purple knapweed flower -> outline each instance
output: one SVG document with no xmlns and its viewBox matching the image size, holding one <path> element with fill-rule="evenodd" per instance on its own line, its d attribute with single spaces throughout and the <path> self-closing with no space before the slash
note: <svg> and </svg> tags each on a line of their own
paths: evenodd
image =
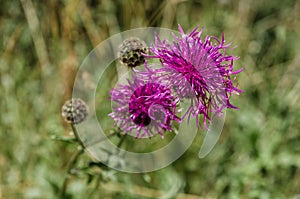
<svg viewBox="0 0 300 199">
<path fill-rule="evenodd" d="M 220 40 L 214 36 L 208 36 L 202 41 L 200 37 L 203 30 L 198 31 L 198 27 L 186 35 L 179 24 L 180 37 L 173 34 L 174 41 L 162 40 L 156 35 L 155 40 L 155 44 L 150 47 L 151 56 L 147 58 L 156 58 L 160 60 L 162 67 L 154 70 L 158 74 L 164 74 L 163 77 L 168 79 L 173 85 L 173 89 L 177 94 L 179 98 L 191 99 L 190 107 L 183 117 L 188 116 L 190 119 L 190 116 L 196 117 L 197 123 L 198 124 L 199 115 L 203 115 L 205 128 L 207 126 L 207 122 L 210 122 L 212 114 L 221 115 L 223 110 L 226 108 L 238 109 L 229 101 L 232 94 L 238 94 L 243 91 L 239 89 L 233 83 L 234 78 L 230 76 L 240 73 L 243 69 L 233 71 L 233 62 L 239 58 L 232 55 L 227 55 L 226 51 L 231 44 L 225 44 L 224 34 L 222 34 L 222 39 Z M 192 89 L 186 89 L 186 80 Z"/>
<path fill-rule="evenodd" d="M 132 74 L 132 80 L 127 80 L 129 84 L 119 84 L 116 88 L 111 90 L 111 99 L 113 102 L 113 112 L 109 114 L 115 121 L 115 125 L 121 129 L 124 134 L 133 134 L 137 138 L 147 138 L 159 134 L 163 139 L 163 132 L 167 131 L 172 131 L 172 125 L 173 121 L 180 122 L 180 118 L 176 116 L 176 108 L 178 101 L 171 93 L 171 91 L 168 87 L 153 79 L 151 73 L 145 78 L 145 75 L 139 75 L 139 71 L 133 69 Z"/>
</svg>

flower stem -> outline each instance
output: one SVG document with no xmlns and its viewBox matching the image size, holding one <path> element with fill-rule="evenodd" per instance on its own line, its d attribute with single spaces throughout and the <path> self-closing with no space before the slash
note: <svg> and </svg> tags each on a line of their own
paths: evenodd
<svg viewBox="0 0 300 199">
<path fill-rule="evenodd" d="M 81 145 L 82 149 L 86 148 L 85 147 L 84 144 L 80 138 L 78 134 L 77 130 L 74 124 L 71 124 L 72 129 L 75 137 L 78 143 Z"/>
<path fill-rule="evenodd" d="M 71 173 L 72 169 L 76 164 L 79 157 L 84 151 L 85 147 L 83 143 L 79 137 L 77 130 L 74 124 L 72 122 L 71 126 L 72 130 L 77 142 L 81 145 L 80 146 L 77 150 L 73 155 L 68 165 L 67 174 L 65 176 L 62 186 L 61 190 L 60 195 L 59 195 L 61 199 L 65 198 L 66 191 L 67 189 L 68 183 Z"/>
<path fill-rule="evenodd" d="M 117 146 L 119 149 L 123 143 L 125 139 L 127 134 L 126 134 L 122 136 Z"/>
<path fill-rule="evenodd" d="M 68 164 L 67 171 L 60 191 L 59 196 L 60 199 L 64 199 L 66 194 L 68 184 L 70 177 L 72 173 L 72 170 L 75 166 L 80 156 L 84 151 L 85 147 L 84 143 L 82 142 L 79 136 L 76 128 L 74 124 L 70 124 L 72 129 L 76 140 L 79 144 L 80 145 L 77 150 L 73 155 Z M 99 141 L 100 142 L 101 142 L 120 133 L 119 129 L 118 131 L 115 131 L 110 134 L 104 139 Z M 123 136 L 119 142 L 118 146 L 121 145 L 124 139 L 124 137 Z"/>
<path fill-rule="evenodd" d="M 85 150 L 81 147 L 78 148 L 78 149 L 73 155 L 68 165 L 67 173 L 64 179 L 63 185 L 62 186 L 61 191 L 59 197 L 60 195 L 60 199 L 64 199 L 65 197 L 66 192 L 67 188 L 68 182 L 69 181 L 72 169 L 76 164 L 79 157 L 83 152 Z"/>
</svg>

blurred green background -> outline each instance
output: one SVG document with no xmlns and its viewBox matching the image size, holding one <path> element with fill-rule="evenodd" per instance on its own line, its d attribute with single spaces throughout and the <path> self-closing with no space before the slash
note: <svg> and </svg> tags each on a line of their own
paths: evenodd
<svg viewBox="0 0 300 199">
<path fill-rule="evenodd" d="M 0 0 L 0 84 L 0 111 L 0 199 L 17 198 L 56 198 L 66 172 L 68 162 L 77 145 L 51 140 L 52 135 L 69 136 L 70 128 L 62 120 L 60 110 L 64 101 L 70 98 L 75 74 L 82 61 L 95 46 L 112 35 L 129 29 L 148 26 L 162 27 L 177 30 L 178 23 L 187 31 L 197 26 L 204 27 L 204 34 L 219 36 L 224 32 L 226 40 L 236 46 L 232 53 L 241 57 L 235 64 L 236 68 L 245 68 L 244 72 L 239 75 L 237 80 L 244 93 L 233 97 L 233 102 L 240 110 L 228 110 L 225 125 L 219 141 L 211 153 L 202 160 L 197 157 L 202 138 L 200 131 L 193 144 L 183 156 L 171 165 L 162 170 L 145 174 L 129 174 L 112 171 L 100 171 L 96 168 L 88 171 L 93 175 L 97 172 L 97 177 L 88 183 L 88 175 L 79 172 L 78 176 L 70 179 L 67 198 L 237 198 L 300 198 L 300 79 L 300 1 L 292 0 L 268 0 L 242 1 L 224 0 L 213 1 L 207 0 L 87 0 L 51 0 L 47 1 L 29 0 Z M 82 166 L 91 160 L 85 154 L 78 164 Z M 98 186 L 96 178 L 102 180 Z"/>
</svg>

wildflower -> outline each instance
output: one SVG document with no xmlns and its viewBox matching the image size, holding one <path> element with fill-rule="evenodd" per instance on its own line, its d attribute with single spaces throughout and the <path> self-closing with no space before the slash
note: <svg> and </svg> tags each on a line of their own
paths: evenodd
<svg viewBox="0 0 300 199">
<path fill-rule="evenodd" d="M 123 41 L 119 48 L 119 51 L 118 56 L 122 64 L 124 64 L 130 67 L 135 67 L 141 65 L 145 62 L 145 59 L 143 54 L 147 54 L 148 52 L 148 48 L 146 43 L 142 40 L 136 37 L 131 37 Z"/>
<path fill-rule="evenodd" d="M 65 103 L 62 107 L 61 112 L 62 110 L 62 116 L 67 123 L 76 124 L 78 124 L 82 122 L 87 118 L 88 114 L 88 107 L 84 101 L 78 98 L 74 98 L 65 102 Z"/>
<path fill-rule="evenodd" d="M 225 108 L 229 108 L 238 109 L 229 101 L 232 94 L 238 94 L 242 91 L 232 84 L 234 79 L 230 76 L 239 73 L 243 70 L 241 69 L 233 72 L 233 62 L 239 58 L 232 55 L 227 55 L 226 51 L 231 44 L 225 44 L 224 33 L 221 40 L 213 36 L 206 36 L 203 42 L 200 37 L 203 30 L 197 31 L 198 27 L 186 35 L 180 25 L 179 26 L 180 36 L 173 35 L 175 41 L 172 43 L 167 40 L 161 40 L 156 34 L 155 43 L 150 49 L 150 51 L 153 55 L 147 57 L 151 58 L 155 58 L 159 59 L 163 67 L 156 70 L 156 73 L 167 73 L 168 75 L 163 75 L 173 82 L 173 88 L 181 99 L 183 98 L 191 100 L 190 106 L 184 117 L 188 115 L 188 117 L 193 116 L 198 120 L 199 115 L 204 115 L 204 125 L 211 120 L 211 115 L 212 113 L 220 115 Z M 185 89 L 184 81 L 186 81 L 190 84 L 193 93 L 191 93 L 189 89 Z M 195 98 L 192 97 L 194 94 Z"/>
<path fill-rule="evenodd" d="M 172 131 L 172 122 L 175 121 L 179 122 L 181 120 L 175 115 L 175 111 L 178 100 L 171 93 L 171 89 L 149 77 L 145 79 L 143 76 L 138 74 L 139 72 L 133 69 L 132 80 L 128 80 L 128 85 L 119 84 L 116 89 L 111 90 L 111 98 L 114 103 L 113 108 L 113 112 L 109 114 L 115 121 L 115 125 L 119 127 L 126 134 L 134 134 L 135 138 L 147 138 L 159 134 L 163 139 L 163 132 L 167 131 Z"/>
</svg>

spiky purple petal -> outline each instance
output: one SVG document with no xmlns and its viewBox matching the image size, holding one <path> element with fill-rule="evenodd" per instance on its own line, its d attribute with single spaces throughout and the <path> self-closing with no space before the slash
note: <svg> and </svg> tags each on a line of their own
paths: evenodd
<svg viewBox="0 0 300 199">
<path fill-rule="evenodd" d="M 112 101 L 114 102 L 113 108 L 113 112 L 109 114 L 115 121 L 115 125 L 122 129 L 125 135 L 134 133 L 136 138 L 146 138 L 158 134 L 162 137 L 165 130 L 172 131 L 172 125 L 173 121 L 181 122 L 180 120 L 176 115 L 176 108 L 178 99 L 173 96 L 170 89 L 154 79 L 150 73 L 148 73 L 145 79 L 145 75 L 139 75 L 139 71 L 134 70 L 132 74 L 132 80 L 128 80 L 128 85 L 120 84 L 110 92 Z"/>
<path fill-rule="evenodd" d="M 172 43 L 167 40 L 162 40 L 156 35 L 155 44 L 150 49 L 150 51 L 153 55 L 147 57 L 151 58 L 155 58 L 159 59 L 163 67 L 154 71 L 163 74 L 167 73 L 169 75 L 163 75 L 172 83 L 175 90 L 180 98 L 191 98 L 191 104 L 188 111 L 184 116 L 188 116 L 199 117 L 199 115 L 204 115 L 204 124 L 206 127 L 206 122 L 209 122 L 211 114 L 221 114 L 222 111 L 227 108 L 237 108 L 230 103 L 230 98 L 232 94 L 237 94 L 243 91 L 234 86 L 231 76 L 239 73 L 243 70 L 241 69 L 233 71 L 233 62 L 239 58 L 232 55 L 227 55 L 226 52 L 231 44 L 225 44 L 225 38 L 223 33 L 221 40 L 214 36 L 206 36 L 203 42 L 200 38 L 203 30 L 202 28 L 199 32 L 197 27 L 189 33 L 185 34 L 181 26 L 179 25 L 180 36 L 173 35 L 174 41 Z M 190 89 L 186 89 L 183 81 L 187 81 L 192 89 L 192 94 Z"/>
</svg>

